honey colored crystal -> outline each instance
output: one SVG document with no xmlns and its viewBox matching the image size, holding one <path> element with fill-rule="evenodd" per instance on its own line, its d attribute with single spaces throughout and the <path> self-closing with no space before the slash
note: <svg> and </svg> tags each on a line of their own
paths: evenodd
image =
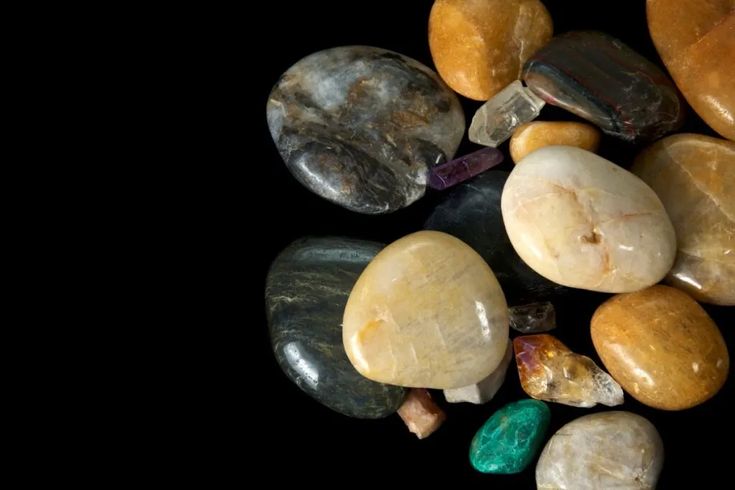
<svg viewBox="0 0 735 490">
<path fill-rule="evenodd" d="M 600 137 L 600 131 L 588 124 L 576 122 L 546 121 L 535 121 L 523 125 L 516 129 L 510 141 L 510 153 L 513 160 L 516 164 L 528 154 L 542 147 L 553 145 L 563 145 L 581 148 L 595 153 L 599 147 Z"/>
<path fill-rule="evenodd" d="M 441 77 L 455 91 L 469 98 L 477 100 L 487 100 L 513 81 L 519 78 L 524 62 L 551 38 L 553 30 L 552 18 L 539 0 L 436 0 L 432 8 L 429 21 L 429 43 L 433 60 Z"/>
<path fill-rule="evenodd" d="M 699 301 L 723 305 L 735 305 L 735 144 L 726 140 L 693 134 L 681 134 L 665 138 L 650 146 L 638 156 L 632 170 L 655 191 L 663 203 L 676 231 L 678 248 L 675 263 L 667 277 L 669 284 L 685 291 Z"/>
<path fill-rule="evenodd" d="M 699 304 L 685 293 L 671 287 L 658 285 L 637 292 L 617 295 L 608 300 L 597 309 L 591 321 L 591 334 L 594 345 L 604 365 L 627 392 L 642 403 L 658 409 L 677 410 L 689 408 L 704 402 L 718 392 L 726 380 L 729 366 L 729 357 L 726 345 L 716 325 Z"/>
<path fill-rule="evenodd" d="M 704 121 L 723 136 L 735 141 L 735 0 L 647 0 L 648 24 L 651 36 L 661 57 L 677 85 L 689 103 Z"/>
</svg>

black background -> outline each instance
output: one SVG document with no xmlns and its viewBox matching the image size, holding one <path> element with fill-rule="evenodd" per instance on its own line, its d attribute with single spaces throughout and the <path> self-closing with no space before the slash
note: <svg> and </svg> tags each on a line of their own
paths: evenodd
<svg viewBox="0 0 735 490">
<path fill-rule="evenodd" d="M 305 395 L 282 374 L 271 351 L 265 315 L 261 308 L 248 343 L 248 356 L 257 362 L 259 372 L 248 375 L 249 391 L 256 393 L 257 429 L 243 444 L 259 453 L 258 459 L 274 463 L 283 470 L 274 475 L 264 467 L 253 470 L 274 479 L 273 483 L 391 484 L 400 482 L 436 484 L 445 480 L 470 488 L 535 488 L 534 463 L 521 474 L 510 476 L 483 475 L 471 469 L 467 450 L 474 433 L 497 408 L 508 402 L 526 397 L 519 384 L 517 372 L 512 363 L 505 383 L 495 399 L 485 405 L 447 404 L 439 391 L 433 397 L 447 411 L 448 419 L 437 432 L 422 442 L 409 433 L 397 415 L 376 421 L 355 420 L 331 411 Z M 280 74 L 301 58 L 318 50 L 344 45 L 361 44 L 387 48 L 414 58 L 433 68 L 427 40 L 427 24 L 432 1 L 342 2 L 312 0 L 308 2 L 269 2 L 252 22 L 263 22 L 262 46 L 251 46 L 261 54 L 260 66 L 250 67 L 258 82 L 254 110 L 258 124 L 256 161 L 248 162 L 249 174 L 266 189 L 256 211 L 261 219 L 259 238 L 262 251 L 253 280 L 257 290 L 263 288 L 268 267 L 279 251 L 295 239 L 307 235 L 340 235 L 389 243 L 419 229 L 438 198 L 432 192 L 408 208 L 387 216 L 365 216 L 350 212 L 309 193 L 288 173 L 268 133 L 265 115 L 267 95 Z M 729 438 L 732 416 L 732 379 L 715 398 L 700 406 L 681 412 L 665 412 L 643 406 L 628 396 L 622 408 L 644 416 L 654 423 L 663 438 L 666 456 L 658 488 L 682 488 L 684 482 L 697 482 L 697 487 L 706 488 L 728 480 L 732 463 Z M 595 2 L 549 1 L 544 2 L 553 17 L 555 33 L 584 29 L 601 30 L 617 37 L 663 68 L 647 31 L 644 1 Z M 589 320 L 596 307 L 610 295 L 579 291 L 566 301 L 557 303 L 558 329 L 553 333 L 575 351 L 589 356 L 601 364 L 592 346 L 589 331 Z M 605 136 L 599 154 L 627 168 L 640 149 Z M 551 403 L 552 419 L 547 438 L 564 424 L 580 416 L 609 408 L 579 409 Z M 735 345 L 733 308 L 704 306 L 720 327 L 729 346 Z M 691 110 L 683 131 L 714 134 Z M 539 119 L 575 119 L 571 114 L 546 106 Z M 461 98 L 468 123 L 480 103 Z M 457 154 L 480 149 L 465 138 Z M 507 159 L 499 169 L 511 170 L 506 144 L 501 147 Z"/>
</svg>

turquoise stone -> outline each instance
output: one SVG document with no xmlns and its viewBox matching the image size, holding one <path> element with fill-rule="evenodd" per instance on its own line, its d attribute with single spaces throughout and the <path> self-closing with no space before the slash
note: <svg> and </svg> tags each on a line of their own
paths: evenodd
<svg viewBox="0 0 735 490">
<path fill-rule="evenodd" d="M 472 441 L 470 449 L 470 461 L 473 467 L 482 473 L 503 474 L 513 474 L 521 472 L 530 464 L 541 445 L 550 421 L 550 410 L 544 402 L 531 399 L 525 399 L 506 405 L 494 413 L 477 432 Z"/>
</svg>

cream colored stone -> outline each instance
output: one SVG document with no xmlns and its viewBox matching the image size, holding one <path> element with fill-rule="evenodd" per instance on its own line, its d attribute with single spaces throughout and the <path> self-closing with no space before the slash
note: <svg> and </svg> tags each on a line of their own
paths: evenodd
<svg viewBox="0 0 735 490">
<path fill-rule="evenodd" d="M 549 121 L 534 121 L 523 125 L 516 129 L 510 141 L 510 153 L 515 164 L 527 155 L 540 148 L 553 145 L 562 145 L 578 147 L 593 152 L 598 150 L 600 139 L 600 130 L 588 124 L 577 122 Z"/>
<path fill-rule="evenodd" d="M 507 233 L 517 253 L 534 270 L 548 279 L 566 286 L 604 292 L 627 292 L 641 289 L 659 282 L 671 268 L 676 250 L 676 240 L 672 224 L 656 194 L 641 180 L 631 173 L 588 151 L 568 146 L 549 146 L 538 150 L 524 158 L 513 170 L 504 187 L 501 202 L 502 214 Z"/>
<path fill-rule="evenodd" d="M 462 387 L 478 382 L 490 374 L 500 363 L 506 351 L 509 319 L 504 295 L 492 271 L 481 257 L 461 240 L 441 232 L 422 231 L 407 236 L 391 244 L 378 254 L 363 272 L 352 290 L 345 309 L 343 324 L 343 341 L 348 358 L 360 373 L 373 380 L 401 386 L 447 389 Z"/>
<path fill-rule="evenodd" d="M 508 367 L 513 356 L 513 350 L 512 343 L 509 338 L 505 355 L 499 366 L 486 378 L 475 384 L 459 388 L 444 390 L 444 395 L 447 402 L 454 403 L 459 403 L 466 402 L 476 404 L 484 404 L 491 400 L 502 386 L 505 380 Z"/>
</svg>

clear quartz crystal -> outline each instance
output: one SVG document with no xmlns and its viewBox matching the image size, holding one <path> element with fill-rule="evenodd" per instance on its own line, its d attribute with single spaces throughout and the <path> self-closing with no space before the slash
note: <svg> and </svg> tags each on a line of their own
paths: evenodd
<svg viewBox="0 0 735 490">
<path fill-rule="evenodd" d="M 547 301 L 516 306 L 509 308 L 510 327 L 517 331 L 525 334 L 534 333 L 539 333 L 549 331 L 556 327 L 555 314 L 555 310 L 553 304 Z"/>
<path fill-rule="evenodd" d="M 480 107 L 474 115 L 469 131 L 469 137 L 470 141 L 487 146 L 496 147 L 508 139 L 519 126 L 533 120 L 537 117 L 546 103 L 517 79 Z"/>
</svg>

